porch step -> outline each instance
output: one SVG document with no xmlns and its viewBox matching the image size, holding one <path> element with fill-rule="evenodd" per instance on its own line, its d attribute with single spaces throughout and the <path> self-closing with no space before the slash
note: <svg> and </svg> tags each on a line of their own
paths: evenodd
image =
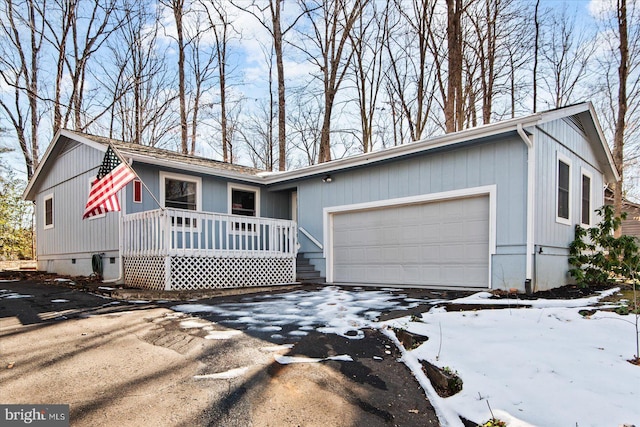
<svg viewBox="0 0 640 427">
<path fill-rule="evenodd" d="M 298 253 L 296 260 L 296 281 L 303 283 L 311 283 L 316 284 L 321 283 L 325 283 L 325 278 L 321 276 L 319 271 L 316 270 L 314 266 L 310 263 L 309 259 L 304 256 L 304 254 Z"/>
</svg>

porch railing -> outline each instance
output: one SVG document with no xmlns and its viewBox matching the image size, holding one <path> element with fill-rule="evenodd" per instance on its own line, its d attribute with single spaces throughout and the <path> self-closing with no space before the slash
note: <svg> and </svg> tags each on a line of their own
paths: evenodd
<svg viewBox="0 0 640 427">
<path fill-rule="evenodd" d="M 275 219 L 192 211 L 168 208 L 131 214 L 123 216 L 123 256 L 128 257 L 176 256 L 219 257 L 286 258 L 295 257 L 297 246 L 296 223 L 292 221 Z"/>
</svg>

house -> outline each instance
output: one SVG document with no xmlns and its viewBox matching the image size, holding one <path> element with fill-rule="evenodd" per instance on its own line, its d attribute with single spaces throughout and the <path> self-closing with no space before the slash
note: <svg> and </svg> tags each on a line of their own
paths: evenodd
<svg viewBox="0 0 640 427">
<path fill-rule="evenodd" d="M 621 233 L 624 235 L 632 236 L 640 240 L 640 204 L 631 201 L 624 197 L 622 198 L 622 212 L 626 213 L 626 218 L 621 221 Z M 605 204 L 614 206 L 614 191 L 608 187 L 605 190 Z"/>
<path fill-rule="evenodd" d="M 294 282 L 297 252 L 309 261 L 329 283 L 458 288 L 541 290 L 568 284 L 568 250 L 576 225 L 588 226 L 598 221 L 593 210 L 604 204 L 604 186 L 616 184 L 619 179 L 592 105 L 585 103 L 478 127 L 425 140 L 285 172 L 262 172 L 258 170 L 63 130 L 57 134 L 25 191 L 25 199 L 36 201 L 38 268 L 68 274 L 90 274 L 97 254 L 102 254 L 104 279 L 123 280 L 129 285 L 161 289 L 250 286 Z M 114 145 L 143 181 L 130 183 L 121 193 L 123 211 L 84 221 L 80 220 L 90 185 L 109 142 Z"/>
</svg>

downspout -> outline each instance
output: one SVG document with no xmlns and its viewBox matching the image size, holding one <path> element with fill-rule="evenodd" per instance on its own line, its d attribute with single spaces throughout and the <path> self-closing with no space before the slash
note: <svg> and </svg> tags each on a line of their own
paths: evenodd
<svg viewBox="0 0 640 427">
<path fill-rule="evenodd" d="M 517 132 L 527 146 L 527 190 L 526 213 L 526 252 L 525 283 L 525 291 L 532 292 L 535 286 L 533 275 L 533 263 L 535 244 L 534 246 L 535 204 L 535 175 L 536 167 L 535 150 L 532 141 L 524 131 L 521 123 L 517 123 Z"/>
<path fill-rule="evenodd" d="M 121 204 L 121 209 L 118 213 L 118 270 L 119 274 L 117 278 L 113 279 L 102 280 L 102 283 L 119 283 L 123 281 L 124 277 L 124 271 L 123 248 L 123 227 L 124 213 L 127 209 L 126 198 L 126 186 L 121 192 L 120 196 L 122 201 Z"/>
</svg>

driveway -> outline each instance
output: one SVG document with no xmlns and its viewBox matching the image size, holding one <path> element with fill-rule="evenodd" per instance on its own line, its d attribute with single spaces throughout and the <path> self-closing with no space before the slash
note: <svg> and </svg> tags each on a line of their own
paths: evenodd
<svg viewBox="0 0 640 427">
<path fill-rule="evenodd" d="M 417 382 L 399 358 L 399 350 L 373 326 L 377 319 L 425 311 L 434 303 L 449 296 L 444 293 L 332 287 L 298 288 L 287 291 L 184 301 L 123 301 L 74 289 L 75 285 L 42 276 L 31 280 L 0 281 L 0 403 L 70 403 L 71 425 L 171 425 L 280 426 L 439 425 L 436 415 Z"/>
</svg>

